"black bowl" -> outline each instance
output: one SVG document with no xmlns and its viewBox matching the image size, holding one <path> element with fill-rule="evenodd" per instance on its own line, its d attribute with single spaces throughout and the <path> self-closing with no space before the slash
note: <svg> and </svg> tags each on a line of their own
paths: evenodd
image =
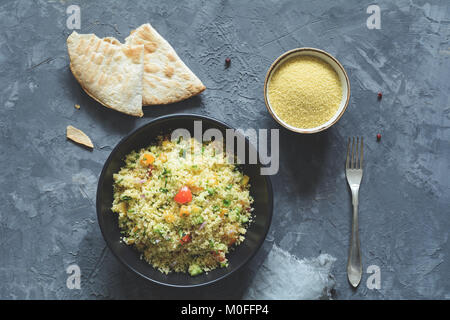
<svg viewBox="0 0 450 320">
<path fill-rule="evenodd" d="M 113 199 L 113 176 L 124 164 L 124 157 L 134 150 L 149 146 L 159 134 L 170 134 L 173 129 L 184 128 L 190 131 L 193 137 L 194 120 L 202 120 L 202 132 L 212 127 L 221 130 L 225 139 L 225 130 L 232 128 L 224 123 L 208 117 L 191 114 L 176 114 L 157 118 L 132 132 L 120 141 L 118 145 L 114 148 L 107 160 L 100 175 L 97 192 L 97 215 L 101 231 L 108 246 L 118 260 L 131 270 L 146 279 L 159 284 L 177 287 L 192 287 L 210 284 L 226 277 L 240 268 L 252 258 L 261 246 L 266 236 L 271 223 L 273 207 L 273 196 L 270 178 L 260 174 L 261 163 L 253 164 L 245 164 L 241 165 L 243 172 L 250 177 L 251 187 L 250 192 L 254 199 L 254 220 L 250 225 L 247 232 L 245 241 L 238 246 L 228 254 L 229 264 L 228 268 L 219 268 L 207 273 L 192 277 L 188 274 L 172 273 L 165 275 L 140 258 L 140 254 L 132 247 L 125 244 L 120 241 L 121 236 L 118 224 L 118 216 L 111 211 Z M 245 138 L 246 151 L 254 147 Z"/>
</svg>

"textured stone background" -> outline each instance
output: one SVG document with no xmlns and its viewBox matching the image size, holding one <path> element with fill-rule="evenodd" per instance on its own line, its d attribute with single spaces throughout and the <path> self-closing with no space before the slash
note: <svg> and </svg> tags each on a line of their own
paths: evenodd
<svg viewBox="0 0 450 320">
<path fill-rule="evenodd" d="M 335 256 L 336 299 L 450 298 L 450 268 L 448 231 L 450 227 L 450 187 L 449 170 L 450 148 L 450 7 L 448 1 L 356 1 L 204 1 L 76 1 L 81 8 L 81 33 L 95 32 L 98 36 L 114 36 L 122 41 L 132 28 L 150 21 L 209 88 L 201 96 L 172 106 L 146 108 L 144 118 L 135 119 L 104 108 L 86 95 L 69 72 L 65 41 L 70 32 L 66 26 L 66 9 L 72 1 L 0 1 L 0 132 L 1 136 L 0 217 L 0 298 L 162 298 L 181 297 L 240 298 L 252 274 L 248 269 L 209 289 L 185 290 L 163 289 L 143 282 L 120 265 L 106 247 L 97 224 L 94 205 L 97 179 L 105 160 L 116 143 L 131 130 L 158 116 L 178 112 L 191 112 L 213 116 L 236 127 L 279 128 L 266 111 L 262 93 L 264 76 L 271 62 L 284 51 L 301 46 L 319 47 L 335 55 L 349 72 L 352 88 L 351 102 L 342 119 L 332 128 L 321 134 L 300 136 L 280 128 L 281 165 L 279 174 L 273 177 L 275 193 L 275 210 L 270 235 L 277 245 L 300 257 L 316 257 L 321 251 Z M 345 273 L 350 227 L 351 202 L 343 171 L 346 137 L 360 134 L 366 138 L 365 173 L 360 199 L 360 229 L 364 268 L 373 263 L 381 267 L 381 290 L 367 290 L 365 273 L 359 290 L 350 290 Z M 70 124 L 87 132 L 96 146 L 92 153 L 65 140 L 65 127 Z M 65 267 L 76 262 L 82 269 L 82 290 L 67 290 Z M 371 3 L 381 6 L 381 30 L 368 30 L 366 9 Z M 228 55 L 232 60 L 231 68 L 224 69 L 224 59 Z M 376 93 L 381 90 L 385 96 L 378 102 Z M 383 134 L 381 142 L 376 143 L 376 133 Z M 74 108 L 76 103 L 81 105 L 81 111 Z"/>
</svg>

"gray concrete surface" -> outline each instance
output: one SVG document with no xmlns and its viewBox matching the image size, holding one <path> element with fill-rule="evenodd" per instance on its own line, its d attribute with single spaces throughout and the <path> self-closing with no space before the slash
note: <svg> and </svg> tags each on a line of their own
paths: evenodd
<svg viewBox="0 0 450 320">
<path fill-rule="evenodd" d="M 274 177 L 275 209 L 270 236 L 277 245 L 299 257 L 316 257 L 322 251 L 337 258 L 333 271 L 337 282 L 335 299 L 450 299 L 450 244 L 448 238 L 450 223 L 450 187 L 449 170 L 450 148 L 450 6 L 447 0 L 433 1 L 285 1 L 76 1 L 81 9 L 81 33 L 95 32 L 98 36 L 114 36 L 122 41 L 132 28 L 150 21 L 209 88 L 199 97 L 169 106 L 146 108 L 144 118 L 135 119 L 102 107 L 83 92 L 69 70 L 65 41 L 70 31 L 66 26 L 66 9 L 73 1 L 41 1 L 0 1 L 0 125 L 1 149 L 0 202 L 0 298 L 56 299 L 153 298 L 240 298 L 251 276 L 248 269 L 209 289 L 183 290 L 166 289 L 147 284 L 123 268 L 106 247 L 96 221 L 95 204 L 96 183 L 103 164 L 115 144 L 131 130 L 158 116 L 178 112 L 190 112 L 213 116 L 236 127 L 280 128 L 281 152 L 281 171 Z M 284 51 L 303 46 L 317 47 L 334 54 L 348 70 L 352 87 L 351 101 L 342 119 L 328 131 L 310 136 L 296 135 L 279 127 L 266 112 L 262 94 L 264 76 L 271 62 Z M 366 167 L 360 198 L 360 229 L 364 271 L 370 265 L 379 265 L 381 272 L 381 290 L 371 290 L 366 287 L 367 272 L 358 290 L 352 290 L 347 283 L 345 271 L 350 229 L 351 204 L 343 169 L 346 137 L 361 134 L 366 138 Z M 65 127 L 70 124 L 83 130 L 94 140 L 95 148 L 92 153 L 65 140 Z M 82 272 L 81 291 L 66 288 L 66 267 L 78 263 Z M 381 30 L 368 30 L 366 9 L 372 3 L 381 7 Z M 228 56 L 232 58 L 231 68 L 224 69 L 224 60 Z M 377 91 L 383 91 L 383 100 L 377 101 Z M 382 141 L 376 142 L 376 133 L 382 133 Z M 81 104 L 81 110 L 74 109 L 74 104 Z"/>
</svg>

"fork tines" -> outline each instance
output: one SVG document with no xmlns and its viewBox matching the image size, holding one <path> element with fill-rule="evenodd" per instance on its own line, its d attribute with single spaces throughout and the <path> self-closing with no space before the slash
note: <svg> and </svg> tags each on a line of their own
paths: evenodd
<svg viewBox="0 0 450 320">
<path fill-rule="evenodd" d="M 348 139 L 347 157 L 346 162 L 346 168 L 349 169 L 362 169 L 363 163 L 363 137 L 359 138 L 360 137 L 356 137 L 356 144 L 355 141 L 355 137 L 353 137 Z M 350 146 L 351 144 L 351 148 L 350 150 Z"/>
</svg>

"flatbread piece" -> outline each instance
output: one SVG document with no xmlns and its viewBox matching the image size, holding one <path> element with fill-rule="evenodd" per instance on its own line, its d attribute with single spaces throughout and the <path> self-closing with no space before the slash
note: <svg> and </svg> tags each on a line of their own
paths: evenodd
<svg viewBox="0 0 450 320">
<path fill-rule="evenodd" d="M 95 147 L 94 146 L 90 138 L 82 131 L 70 125 L 68 125 L 66 130 L 66 134 L 67 138 L 77 143 L 93 149 Z"/>
<path fill-rule="evenodd" d="M 188 98 L 201 93 L 206 88 L 200 80 L 183 62 L 169 43 L 149 24 L 144 24 L 132 31 L 129 36 L 125 39 L 125 43 L 131 45 L 144 45 L 144 63 L 143 86 L 143 105 L 154 105 L 174 103 Z"/>
<path fill-rule="evenodd" d="M 67 38 L 67 43 L 70 60 L 70 67 L 73 74 L 87 94 L 105 106 L 112 109 L 128 114 L 141 117 L 143 115 L 142 108 L 142 80 L 144 67 L 143 63 L 144 49 L 144 45 L 125 45 L 120 43 L 117 39 L 110 37 L 101 39 L 93 34 L 79 34 L 75 31 Z"/>
</svg>

